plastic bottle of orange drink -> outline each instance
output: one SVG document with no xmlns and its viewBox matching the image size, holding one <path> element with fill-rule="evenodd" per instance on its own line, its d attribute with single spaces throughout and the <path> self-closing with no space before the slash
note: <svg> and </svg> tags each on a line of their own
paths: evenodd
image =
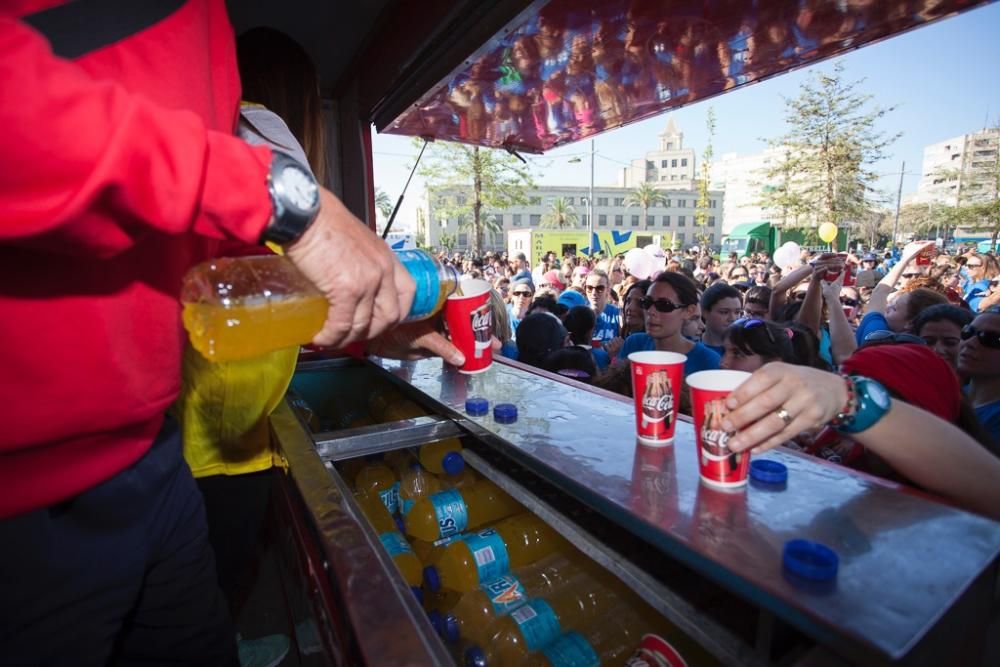
<svg viewBox="0 0 1000 667">
<path fill-rule="evenodd" d="M 556 532 L 535 515 L 526 512 L 509 517 L 488 529 L 465 535 L 450 544 L 445 548 L 436 565 L 424 567 L 424 584 L 431 589 L 444 588 L 465 593 L 476 589 L 482 584 L 494 581 L 511 570 L 531 564 L 558 550 L 568 550 L 568 545 Z"/>
<path fill-rule="evenodd" d="M 429 542 L 450 537 L 504 518 L 522 509 L 521 505 L 489 480 L 482 480 L 468 488 L 460 489 L 448 489 L 416 500 L 405 519 L 405 528 L 407 535 Z"/>
<path fill-rule="evenodd" d="M 442 441 L 421 446 L 418 451 L 418 457 L 422 465 L 430 472 L 437 475 L 458 475 L 466 467 L 462 453 L 463 449 L 460 441 L 454 437 Z"/>
<path fill-rule="evenodd" d="M 405 517 L 413 507 L 416 502 L 421 499 L 441 491 L 441 483 L 438 478 L 427 471 L 414 459 L 400 476 L 399 500 L 400 515 Z"/>
<path fill-rule="evenodd" d="M 249 257 L 215 259 L 195 266 L 185 275 L 181 292 L 184 326 L 188 330 L 193 347 L 211 361 L 230 361 L 258 356 L 264 353 L 309 342 L 322 327 L 329 309 L 329 302 L 286 258 L 275 254 Z M 416 291 L 407 320 L 425 319 L 439 311 L 447 298 L 458 287 L 458 275 L 453 267 L 444 265 L 432 255 L 422 250 L 405 250 L 396 252 L 397 257 L 416 282 Z"/>
<path fill-rule="evenodd" d="M 450 611 L 441 618 L 439 631 L 447 641 L 454 643 L 460 640 L 482 645 L 493 635 L 493 623 L 500 617 L 507 615 L 532 598 L 549 596 L 564 588 L 572 581 L 583 582 L 583 578 L 591 578 L 590 569 L 581 563 L 586 559 L 575 552 L 553 554 L 525 567 L 514 570 L 496 580 L 482 584 L 477 589 L 463 594 Z M 425 565 L 434 565 L 425 561 Z"/>
<path fill-rule="evenodd" d="M 398 512 L 399 494 L 399 483 L 395 475 L 390 468 L 380 461 L 369 461 L 356 475 L 354 486 L 355 492 L 379 496 L 389 513 L 393 515 Z"/>
<path fill-rule="evenodd" d="M 397 529 L 395 522 L 377 494 L 358 493 L 355 497 L 366 518 L 376 531 L 382 544 L 409 585 L 415 587 L 421 584 L 423 576 L 423 565 L 401 533 Z"/>
</svg>

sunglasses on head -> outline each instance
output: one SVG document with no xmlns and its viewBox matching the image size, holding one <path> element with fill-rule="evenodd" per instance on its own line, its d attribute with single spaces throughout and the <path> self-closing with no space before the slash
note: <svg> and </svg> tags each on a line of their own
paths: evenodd
<svg viewBox="0 0 1000 667">
<path fill-rule="evenodd" d="M 926 345 L 926 341 L 919 337 L 908 333 L 896 333 L 885 330 L 880 330 L 869 333 L 865 336 L 861 347 L 868 346 L 891 344 L 907 344 Z"/>
<path fill-rule="evenodd" d="M 976 337 L 981 345 L 993 349 L 1000 349 L 1000 332 L 994 332 L 981 330 L 971 325 L 968 325 L 962 329 L 960 336 L 963 341 Z"/>
<path fill-rule="evenodd" d="M 772 333 L 764 320 L 757 318 L 752 318 L 744 317 L 736 320 L 729 326 L 733 328 L 740 328 L 747 330 L 759 327 L 763 327 L 769 340 L 773 344 L 775 341 Z"/>
<path fill-rule="evenodd" d="M 670 313 L 676 310 L 684 308 L 685 306 L 673 303 L 667 299 L 654 299 L 648 296 L 640 299 L 639 304 L 642 310 L 647 310 L 653 307 L 659 312 L 664 313 Z"/>
<path fill-rule="evenodd" d="M 585 285 L 585 291 L 590 292 L 603 293 L 608 288 L 604 285 Z"/>
</svg>

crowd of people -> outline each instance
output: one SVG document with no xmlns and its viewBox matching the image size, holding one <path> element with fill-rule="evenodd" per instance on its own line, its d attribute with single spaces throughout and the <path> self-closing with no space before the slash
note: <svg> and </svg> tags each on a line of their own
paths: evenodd
<svg viewBox="0 0 1000 667">
<path fill-rule="evenodd" d="M 967 251 L 946 255 L 928 241 L 881 253 L 802 252 L 797 262 L 778 267 L 766 253 L 718 258 L 697 247 L 671 253 L 652 247 L 613 257 L 591 258 L 547 253 L 532 267 L 524 254 L 488 253 L 481 257 L 441 255 L 468 276 L 492 281 L 495 330 L 501 355 L 630 397 L 629 353 L 650 349 L 686 354 L 685 375 L 708 369 L 742 370 L 773 378 L 776 386 L 808 380 L 790 399 L 769 408 L 781 418 L 753 424 L 733 446 L 766 449 L 779 444 L 889 479 L 932 490 L 979 511 L 997 515 L 1000 507 L 996 493 L 957 477 L 945 483 L 911 460 L 900 457 L 886 438 L 905 444 L 914 437 L 911 429 L 872 440 L 870 436 L 849 437 L 830 425 L 854 395 L 844 391 L 844 375 L 875 379 L 895 400 L 953 426 L 965 444 L 939 442 L 940 455 L 971 456 L 967 464 L 1000 468 L 1000 264 L 993 255 Z M 690 415 L 686 392 L 679 392 L 681 411 Z M 638 251 L 652 255 L 652 263 L 630 256 Z M 840 398 L 842 403 L 824 412 L 818 407 Z"/>
</svg>

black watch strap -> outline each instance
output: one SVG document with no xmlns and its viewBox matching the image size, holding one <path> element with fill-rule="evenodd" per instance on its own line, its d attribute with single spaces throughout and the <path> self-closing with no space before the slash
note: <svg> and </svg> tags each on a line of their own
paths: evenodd
<svg viewBox="0 0 1000 667">
<path fill-rule="evenodd" d="M 290 243 L 301 237 L 319 212 L 319 194 L 318 187 L 311 173 L 296 159 L 282 152 L 274 151 L 267 184 L 273 207 L 272 219 L 262 233 L 261 242 L 271 242 L 283 245 Z M 307 204 L 292 197 L 289 191 L 290 183 L 288 178 L 290 173 L 298 178 L 300 184 L 303 178 L 311 183 L 314 194 L 312 201 Z"/>
</svg>

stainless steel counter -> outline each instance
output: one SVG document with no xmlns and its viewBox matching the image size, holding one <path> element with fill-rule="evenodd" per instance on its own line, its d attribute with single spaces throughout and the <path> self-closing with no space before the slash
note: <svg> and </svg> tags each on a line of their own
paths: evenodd
<svg viewBox="0 0 1000 667">
<path fill-rule="evenodd" d="M 753 484 L 738 492 L 721 492 L 699 483 L 693 428 L 687 420 L 678 423 L 676 440 L 670 448 L 653 448 L 636 443 L 631 401 L 614 399 L 508 364 L 496 363 L 485 374 L 462 376 L 436 359 L 416 362 L 381 361 L 377 364 L 423 393 L 444 414 L 550 482 L 669 555 L 788 622 L 850 659 L 864 662 L 906 659 L 920 643 L 949 641 L 930 629 L 947 625 L 941 620 L 964 605 L 963 614 L 984 612 L 993 602 L 989 593 L 968 601 L 970 589 L 990 591 L 1000 550 L 1000 524 L 901 490 L 896 486 L 792 452 L 773 451 L 764 454 L 789 466 L 789 483 L 779 488 Z M 787 539 L 804 538 L 825 543 L 840 555 L 840 572 L 833 586 L 814 588 L 784 575 L 780 551 Z M 492 404 L 507 402 L 517 405 L 520 419 L 514 424 L 497 424 L 491 417 L 469 418 L 463 414 L 466 397 L 483 396 Z"/>
</svg>

